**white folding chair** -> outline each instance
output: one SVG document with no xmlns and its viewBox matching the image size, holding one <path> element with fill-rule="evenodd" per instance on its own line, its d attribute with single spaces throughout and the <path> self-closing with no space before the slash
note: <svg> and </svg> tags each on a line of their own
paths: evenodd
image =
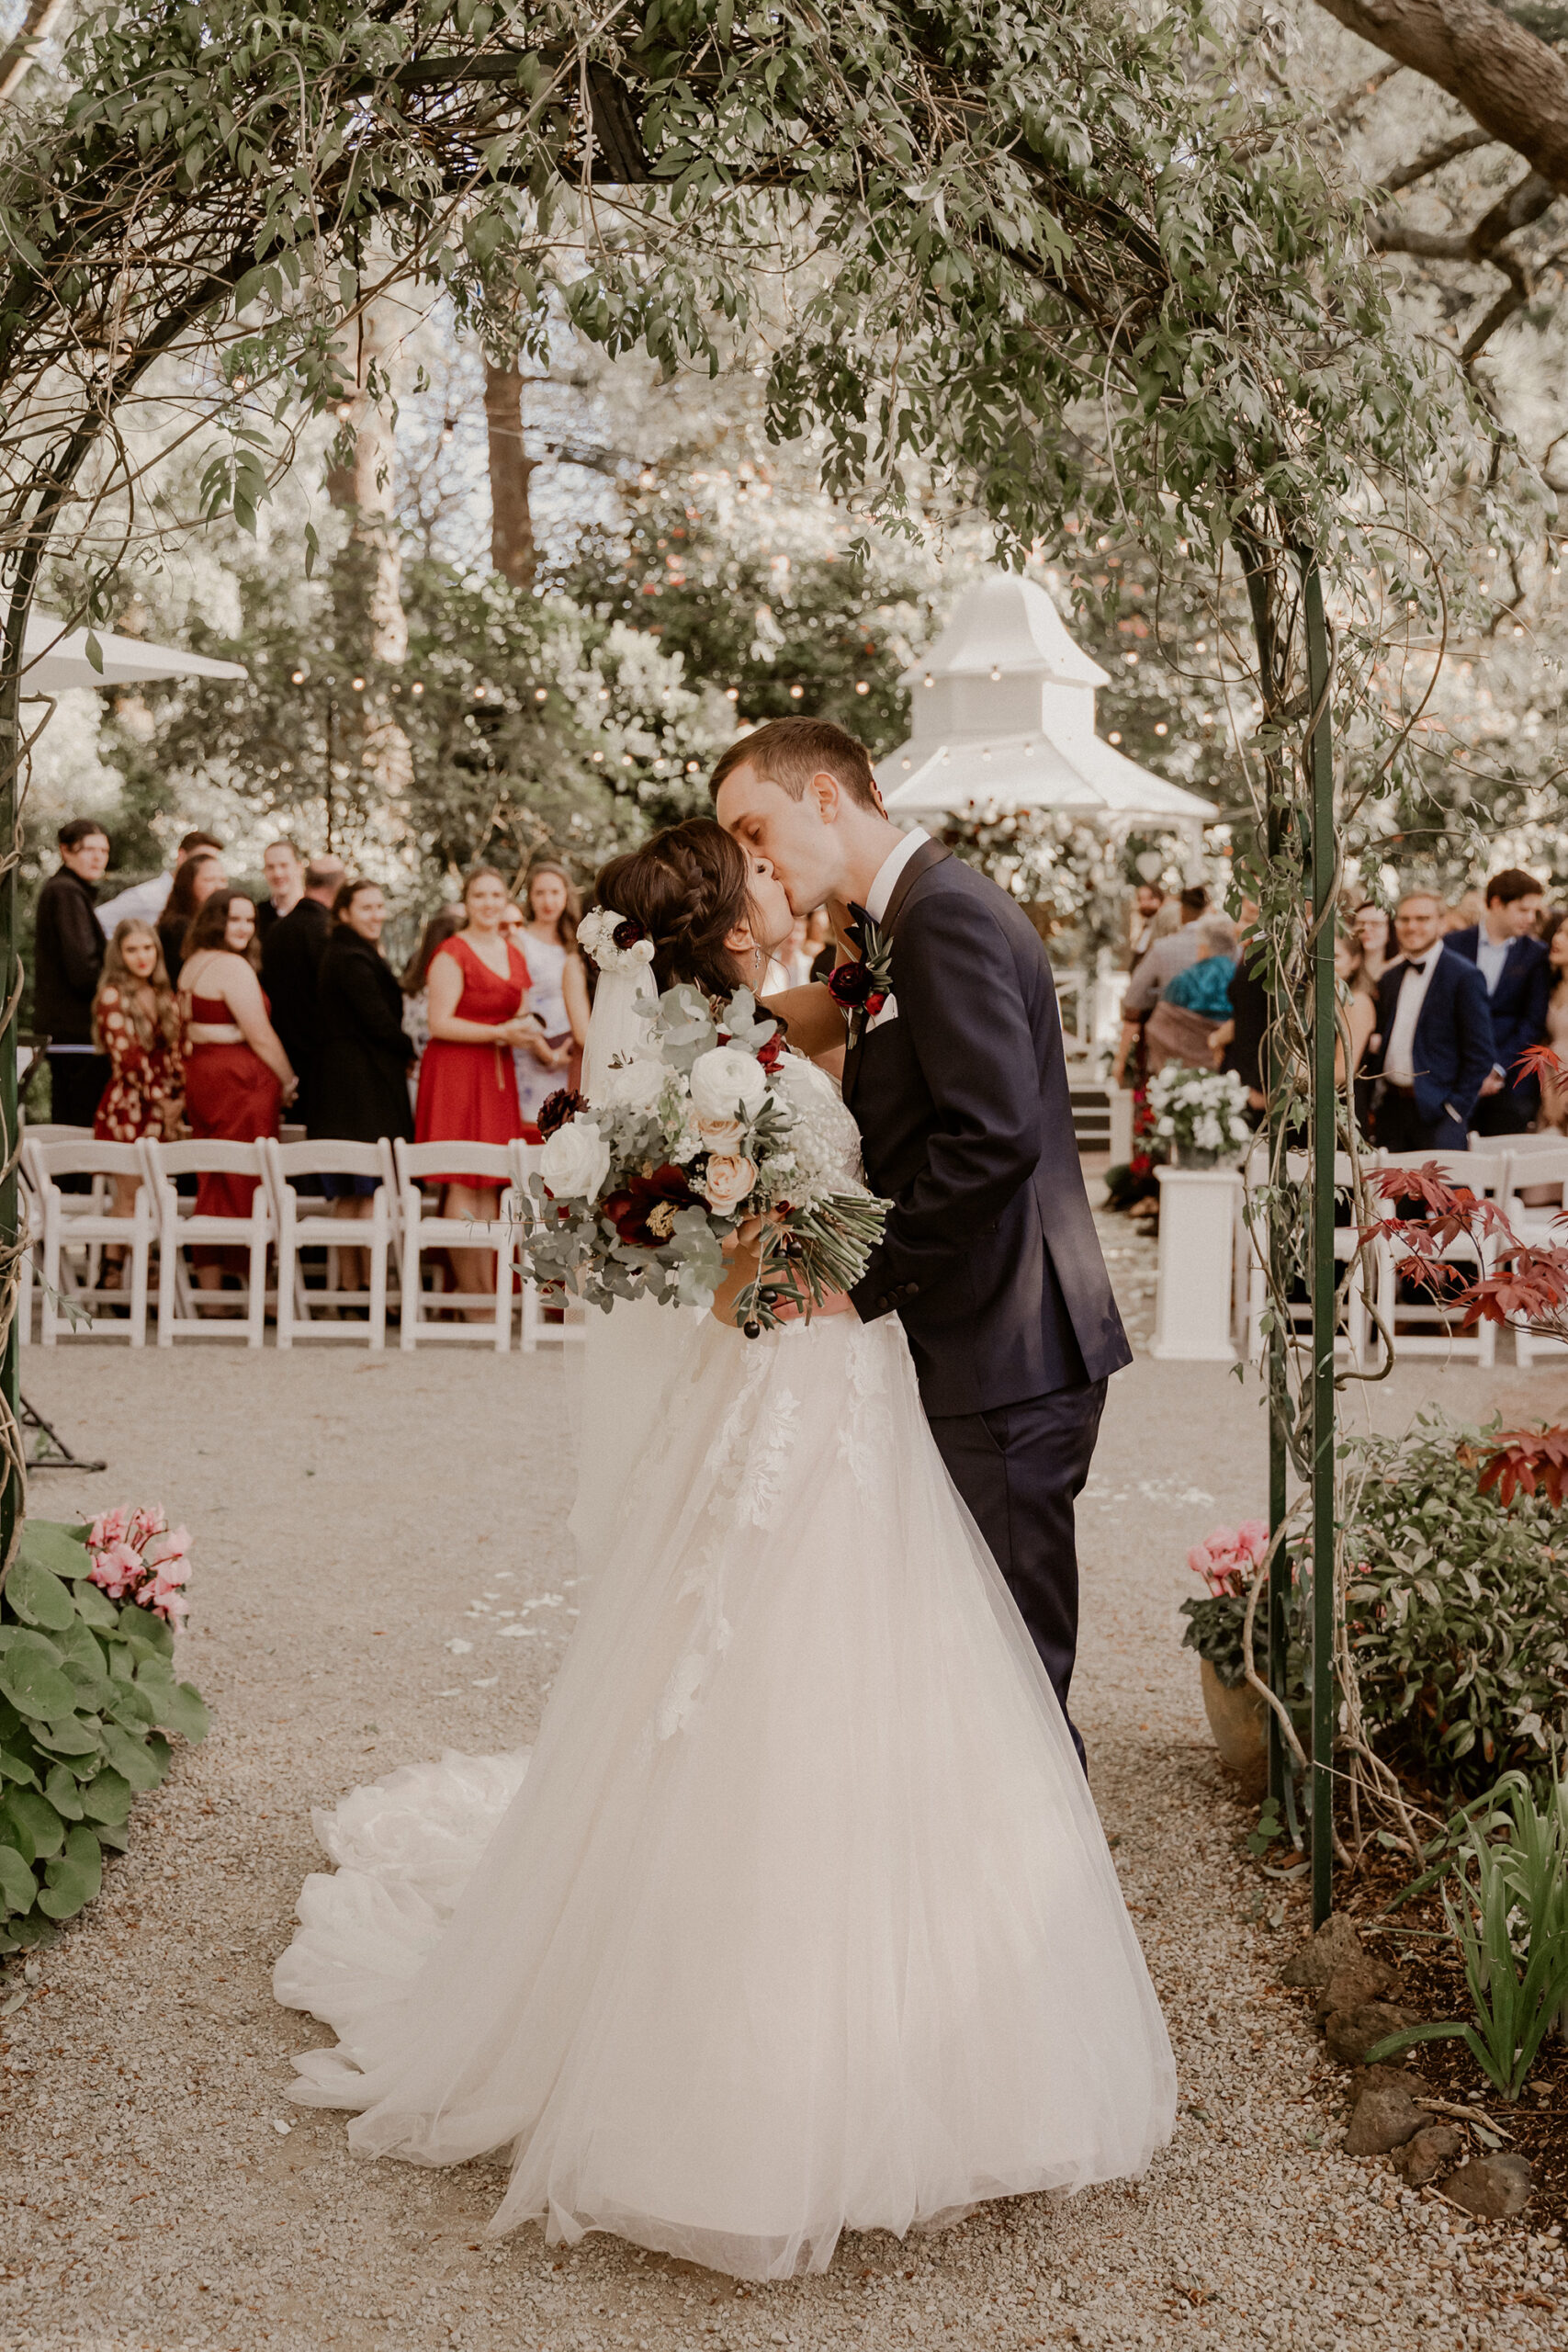
<svg viewBox="0 0 1568 2352">
<path fill-rule="evenodd" d="M 337 1141 L 264 1142 L 277 1250 L 276 1345 L 288 1351 L 297 1340 L 366 1340 L 373 1353 L 385 1350 L 389 1257 L 392 1236 L 391 1202 L 397 1181 L 389 1144 L 384 1139 L 375 1144 Z M 301 1202 L 293 1180 L 323 1174 L 377 1180 L 369 1218 L 344 1220 Z M 369 1253 L 369 1290 L 342 1288 L 338 1283 L 338 1252 L 351 1248 Z M 308 1288 L 299 1256 L 302 1248 L 324 1248 L 328 1253 L 326 1287 Z M 318 1319 L 319 1309 L 346 1306 L 367 1307 L 367 1321 Z"/>
<path fill-rule="evenodd" d="M 49 1122 L 31 1122 L 24 1116 L 21 1123 L 23 1142 L 39 1144 L 68 1143 L 87 1143 L 94 1139 L 91 1126 Z"/>
<path fill-rule="evenodd" d="M 261 1143 L 210 1139 L 163 1144 L 145 1137 L 140 1147 L 153 1207 L 159 1247 L 157 1345 L 170 1348 L 177 1335 L 243 1339 L 252 1350 L 264 1346 L 266 1297 L 266 1258 L 274 1229 L 265 1159 Z M 201 1298 L 219 1304 L 224 1294 L 200 1291 L 190 1283 L 183 1253 L 196 1246 L 221 1246 L 248 1252 L 244 1317 L 205 1316 L 196 1311 Z M 248 1216 L 199 1214 L 177 1195 L 176 1179 L 188 1174 L 222 1174 L 257 1179 Z"/>
<path fill-rule="evenodd" d="M 153 1216 L 145 1182 L 141 1182 L 130 1219 L 108 1214 L 109 1179 L 144 1176 L 138 1145 L 88 1141 L 39 1142 L 30 1129 L 22 1147 L 23 1165 L 39 1211 L 41 1227 L 41 1344 L 52 1348 L 62 1337 L 126 1338 L 133 1348 L 144 1345 Z M 119 1246 L 129 1250 L 131 1276 L 130 1292 L 104 1293 L 95 1287 L 104 1246 Z M 58 1179 L 73 1175 L 93 1178 L 92 1191 L 62 1192 Z M 78 1252 L 86 1253 L 80 1268 L 74 1261 Z M 62 1312 L 62 1299 L 74 1311 Z"/>
<path fill-rule="evenodd" d="M 1396 1338 L 1395 1355 L 1432 1355 L 1472 1360 L 1483 1368 L 1493 1365 L 1495 1355 L 1495 1324 L 1483 1317 L 1466 1330 L 1446 1299 L 1425 1293 L 1416 1300 L 1400 1299 L 1401 1267 L 1411 1252 L 1400 1236 L 1385 1231 L 1379 1270 L 1379 1306 L 1385 1329 Z M 1436 1163 L 1438 1174 L 1451 1185 L 1465 1187 L 1479 1197 L 1497 1200 L 1506 1177 L 1507 1155 L 1492 1152 L 1419 1150 L 1380 1154 L 1381 1170 L 1416 1170 Z M 1461 1235 L 1440 1250 L 1428 1253 L 1481 1276 L 1492 1272 L 1495 1252 L 1487 1238 Z M 1400 1200 L 1385 1197 L 1379 1204 L 1385 1225 L 1400 1216 Z"/>
<path fill-rule="evenodd" d="M 32 1338 L 32 1311 L 36 1275 L 40 1275 L 43 1230 L 41 1210 L 23 1160 L 17 1166 L 18 1238 L 24 1244 L 18 1261 L 18 1294 L 15 1325 L 19 1345 L 30 1344 Z"/>
<path fill-rule="evenodd" d="M 399 1137 L 393 1144 L 401 1234 L 400 1348 L 409 1352 L 423 1340 L 466 1340 L 486 1336 L 485 1328 L 467 1318 L 446 1324 L 425 1317 L 422 1275 L 423 1256 L 439 1250 L 481 1249 L 495 1252 L 495 1279 L 491 1331 L 497 1352 L 506 1352 L 510 1347 L 513 1278 L 519 1235 L 516 1162 L 512 1146 L 453 1141 L 410 1145 Z M 449 1178 L 481 1188 L 501 1190 L 500 1215 L 494 1220 L 471 1220 L 430 1213 L 421 1191 L 421 1182 Z M 480 1304 L 485 1294 L 450 1292 L 440 1295 L 447 1305 Z"/>
<path fill-rule="evenodd" d="M 1513 1137 L 1500 1199 L 1503 1215 L 1519 1240 L 1533 1249 L 1568 1248 L 1568 1141 L 1558 1134 Z M 1568 1340 L 1531 1331 L 1525 1317 L 1511 1317 L 1517 1363 L 1527 1369 L 1539 1360 L 1562 1363 L 1568 1350 Z M 1545 1190 L 1555 1195 L 1544 1201 L 1523 1202 L 1520 1193 Z"/>
<path fill-rule="evenodd" d="M 1359 1368 L 1365 1368 L 1371 1360 L 1373 1327 L 1367 1309 L 1369 1256 L 1375 1266 L 1379 1242 L 1363 1245 L 1356 1223 L 1335 1223 L 1334 1251 L 1337 1268 L 1350 1267 L 1342 1314 L 1335 1334 L 1335 1354 L 1347 1357 Z M 1261 1320 L 1269 1299 L 1264 1254 L 1266 1233 L 1262 1219 L 1255 1218 L 1246 1222 L 1248 1265 L 1247 1285 L 1247 1352 L 1249 1362 L 1260 1362 L 1266 1345 Z M 1283 1310 L 1292 1331 L 1311 1338 L 1312 1312 L 1310 1298 L 1287 1301 Z M 1310 1182 L 1310 1162 L 1305 1152 L 1286 1153 L 1284 1182 L 1297 1190 Z M 1255 1146 L 1247 1164 L 1248 1188 L 1268 1182 L 1268 1150 Z M 1337 1191 L 1348 1193 L 1353 1181 L 1348 1155 L 1337 1153 L 1333 1177 Z"/>
<path fill-rule="evenodd" d="M 541 1342 L 562 1345 L 581 1342 L 586 1337 L 586 1313 L 579 1302 L 565 1305 L 560 1321 L 548 1319 L 537 1286 L 525 1272 L 522 1292 L 521 1326 L 521 1351 L 525 1354 L 535 1352 Z M 516 1186 L 524 1233 L 531 1224 L 536 1205 L 527 1188 L 529 1178 L 537 1169 L 543 1147 L 518 1140 L 513 1146 Z"/>
</svg>

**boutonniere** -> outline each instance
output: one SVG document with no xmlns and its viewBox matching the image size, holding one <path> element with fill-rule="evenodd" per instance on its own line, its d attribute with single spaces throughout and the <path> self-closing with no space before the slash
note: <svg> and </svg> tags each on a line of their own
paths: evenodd
<svg viewBox="0 0 1568 2352">
<path fill-rule="evenodd" d="M 828 980 L 829 990 L 846 1013 L 850 1050 L 860 1044 L 869 1022 L 873 1021 L 892 995 L 891 956 L 892 944 L 871 916 L 857 908 L 850 933 L 861 949 L 861 961 L 839 966 Z"/>
</svg>

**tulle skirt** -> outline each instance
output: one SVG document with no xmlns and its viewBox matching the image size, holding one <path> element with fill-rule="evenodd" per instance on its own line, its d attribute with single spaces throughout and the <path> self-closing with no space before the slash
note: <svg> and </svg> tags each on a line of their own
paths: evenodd
<svg viewBox="0 0 1568 2352">
<path fill-rule="evenodd" d="M 988 2198 L 1138 2175 L 1172 2131 L 1176 2080 L 1165 2028 L 1066 1727 L 1005 1587 L 942 1464 L 923 1417 L 901 1327 L 842 1317 L 748 1340 L 709 1320 L 684 1346 L 654 1435 L 632 1470 L 530 1759 L 449 1756 L 356 1792 L 316 1826 L 338 1871 L 306 1881 L 298 1935 L 276 1969 L 276 1997 L 331 2024 L 338 2045 L 297 2056 L 297 2099 L 359 2110 L 348 2130 L 356 2150 L 439 2166 L 509 2147 L 513 2169 L 492 2233 L 538 2217 L 558 2242 L 597 2229 L 748 2278 L 826 2267 L 841 2230 L 934 2225 Z"/>
</svg>

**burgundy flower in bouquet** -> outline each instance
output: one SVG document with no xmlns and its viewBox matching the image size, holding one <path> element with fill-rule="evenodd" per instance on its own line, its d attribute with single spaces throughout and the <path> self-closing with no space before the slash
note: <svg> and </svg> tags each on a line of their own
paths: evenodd
<svg viewBox="0 0 1568 2352">
<path fill-rule="evenodd" d="M 537 1115 L 537 1122 L 542 1136 L 548 1136 L 586 1107 L 583 1096 L 577 1091 L 561 1089 L 553 1092 L 544 1100 Z"/>
<path fill-rule="evenodd" d="M 623 1244 L 659 1249 L 671 1238 L 675 1215 L 682 1209 L 704 1207 L 681 1167 L 668 1163 L 646 1177 L 633 1176 L 625 1189 L 607 1195 L 601 1212 L 612 1221 Z"/>
</svg>

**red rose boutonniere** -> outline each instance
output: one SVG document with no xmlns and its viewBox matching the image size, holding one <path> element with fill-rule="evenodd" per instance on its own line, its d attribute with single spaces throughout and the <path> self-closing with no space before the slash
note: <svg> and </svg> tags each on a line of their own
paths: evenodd
<svg viewBox="0 0 1568 2352">
<path fill-rule="evenodd" d="M 891 942 L 885 939 L 877 924 L 868 914 L 859 913 L 852 933 L 862 949 L 862 961 L 838 966 L 827 983 L 830 993 L 846 1013 L 849 1046 L 852 1049 L 860 1043 L 867 1024 L 882 1010 L 891 995 Z"/>
</svg>

